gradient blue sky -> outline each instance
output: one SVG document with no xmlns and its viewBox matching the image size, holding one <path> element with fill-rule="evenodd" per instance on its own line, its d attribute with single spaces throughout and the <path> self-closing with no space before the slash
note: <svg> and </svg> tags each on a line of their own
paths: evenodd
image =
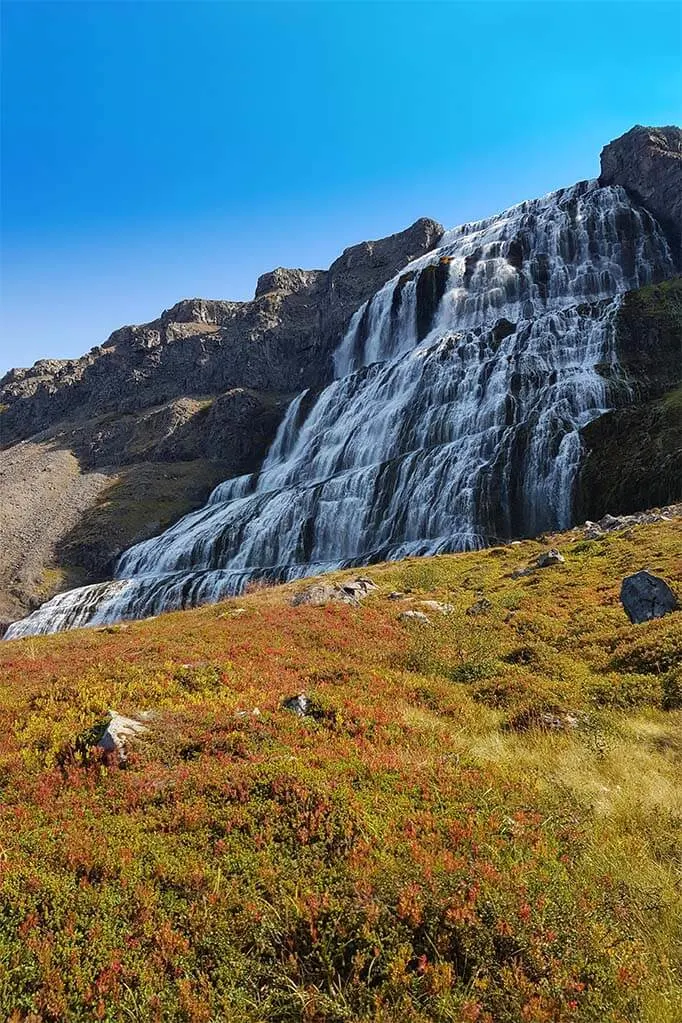
<svg viewBox="0 0 682 1023">
<path fill-rule="evenodd" d="M 3 326 L 0 371 L 47 356 L 74 357 L 103 340 L 121 324 L 149 320 L 183 296 L 249 298 L 259 274 L 277 265 L 325 267 L 350 243 L 391 233 L 427 214 L 450 226 L 597 173 L 600 147 L 635 124 L 680 123 L 682 108 L 681 4 L 677 3 L 580 2 L 372 3 L 35 2 L 2 3 L 2 134 Z"/>
</svg>

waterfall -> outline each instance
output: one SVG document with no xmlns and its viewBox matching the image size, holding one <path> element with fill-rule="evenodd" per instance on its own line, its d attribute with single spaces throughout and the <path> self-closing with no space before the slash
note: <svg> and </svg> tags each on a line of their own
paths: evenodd
<svg viewBox="0 0 682 1023">
<path fill-rule="evenodd" d="M 64 592 L 7 631 L 6 638 L 134 618 L 221 599 L 256 579 L 284 580 L 374 561 L 476 548 L 497 540 L 570 526 L 575 479 L 581 456 L 580 429 L 610 407 L 618 370 L 614 347 L 615 319 L 622 293 L 675 273 L 670 252 L 659 224 L 618 186 L 601 188 L 592 180 L 522 203 L 496 216 L 447 231 L 437 249 L 414 261 L 357 310 L 334 356 L 335 378 L 315 399 L 305 391 L 291 403 L 260 472 L 226 481 L 215 489 L 206 504 L 158 536 L 131 547 L 118 559 L 115 582 Z"/>
</svg>

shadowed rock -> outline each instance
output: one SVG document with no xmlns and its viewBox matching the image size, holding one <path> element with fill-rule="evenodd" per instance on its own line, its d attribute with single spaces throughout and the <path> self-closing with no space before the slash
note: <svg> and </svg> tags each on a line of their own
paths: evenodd
<svg viewBox="0 0 682 1023">
<path fill-rule="evenodd" d="M 601 174 L 599 180 L 601 185 L 621 185 L 630 191 L 667 228 L 676 251 L 678 266 L 682 263 L 680 248 L 682 236 L 682 129 L 676 126 L 648 127 L 637 125 L 622 136 L 608 144 L 601 152 Z"/>
<path fill-rule="evenodd" d="M 119 764 L 124 764 L 127 759 L 129 742 L 138 738 L 149 730 L 147 726 L 138 720 L 121 715 L 114 711 L 109 711 L 109 718 L 104 731 L 96 744 L 97 748 L 101 749 L 107 754 L 116 754 Z"/>
<path fill-rule="evenodd" d="M 399 616 L 399 620 L 407 622 L 413 622 L 422 625 L 430 625 L 431 622 L 428 616 L 422 612 L 414 610 L 408 610 L 403 612 Z"/>
<path fill-rule="evenodd" d="M 540 569 L 545 568 L 564 563 L 565 559 L 557 549 L 551 549 L 538 557 L 536 561 L 536 567 Z"/>
<path fill-rule="evenodd" d="M 310 701 L 305 693 L 300 693 L 283 701 L 282 706 L 283 708 L 292 712 L 300 717 L 304 717 L 308 715 L 310 705 Z"/>
<path fill-rule="evenodd" d="M 663 579 L 643 570 L 624 579 L 621 588 L 620 598 L 624 608 L 631 622 L 636 624 L 666 615 L 678 609 L 679 604 L 672 590 Z"/>
</svg>

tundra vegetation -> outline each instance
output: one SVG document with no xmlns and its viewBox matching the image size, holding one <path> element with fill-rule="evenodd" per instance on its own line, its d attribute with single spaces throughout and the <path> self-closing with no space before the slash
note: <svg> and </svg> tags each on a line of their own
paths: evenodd
<svg viewBox="0 0 682 1023">
<path fill-rule="evenodd" d="M 630 624 L 617 598 L 623 576 L 646 566 L 682 594 L 682 520 L 631 527 L 588 542 L 578 531 L 548 538 L 566 561 L 529 574 L 512 576 L 548 548 L 541 540 L 497 549 L 375 566 L 369 572 L 378 587 L 360 605 L 290 606 L 300 583 L 252 592 L 236 600 L 135 623 L 0 644 L 0 1015 L 14 1023 L 129 1021 L 368 1023 L 676 1023 L 682 1016 L 680 877 L 682 722 L 682 611 L 639 625 Z M 120 766 L 91 744 L 109 707 L 131 716 L 150 710 L 146 731 Z M 452 605 L 450 613 L 427 612 L 430 624 L 399 619 L 424 599 Z M 306 717 L 287 711 L 283 701 L 302 691 L 308 696 Z"/>
</svg>

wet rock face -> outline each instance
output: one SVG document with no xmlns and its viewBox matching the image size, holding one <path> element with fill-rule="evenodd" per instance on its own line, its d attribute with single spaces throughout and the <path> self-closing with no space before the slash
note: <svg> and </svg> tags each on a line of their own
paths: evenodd
<svg viewBox="0 0 682 1023">
<path fill-rule="evenodd" d="M 627 382 L 627 388 L 610 387 L 610 403 L 616 408 L 589 423 L 581 432 L 584 455 L 576 491 L 575 519 L 598 520 L 611 508 L 623 513 L 636 512 L 643 508 L 670 504 L 682 498 L 682 277 L 634 290 L 625 295 L 616 320 L 616 352 L 620 370 Z"/>
<path fill-rule="evenodd" d="M 635 126 L 624 135 L 610 143 L 602 150 L 600 184 L 605 185 L 617 184 L 623 186 L 638 198 L 669 231 L 677 257 L 678 267 L 682 269 L 682 129 L 674 126 L 656 127 Z"/>
<path fill-rule="evenodd" d="M 679 605 L 673 592 L 664 580 L 646 571 L 641 571 L 624 579 L 621 588 L 620 598 L 626 612 L 632 623 L 637 624 L 660 617 L 679 609 Z"/>
</svg>

